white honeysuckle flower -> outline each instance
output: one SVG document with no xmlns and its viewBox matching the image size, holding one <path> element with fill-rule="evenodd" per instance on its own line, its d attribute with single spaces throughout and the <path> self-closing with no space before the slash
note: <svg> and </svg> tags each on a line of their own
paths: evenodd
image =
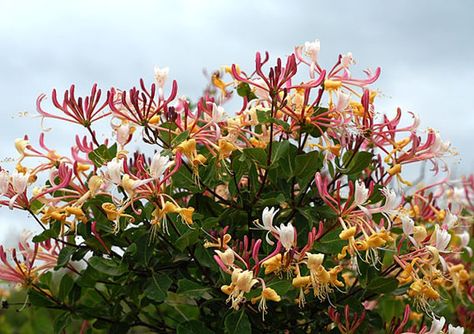
<svg viewBox="0 0 474 334">
<path fill-rule="evenodd" d="M 306 41 L 308 42 L 305 42 L 303 50 L 304 50 L 304 54 L 311 58 L 312 63 L 313 62 L 317 62 L 319 53 L 320 51 L 320 42 L 317 38 L 316 40 L 312 42 Z"/>
<path fill-rule="evenodd" d="M 24 192 L 26 189 L 28 181 L 30 175 L 29 172 L 25 173 L 20 173 L 17 171 L 15 171 L 12 176 L 12 187 L 16 194 L 20 194 Z"/>
<path fill-rule="evenodd" d="M 124 146 L 127 142 L 130 136 L 131 132 L 131 127 L 129 123 L 127 122 L 125 122 L 116 128 L 116 139 L 118 143 L 122 146 Z"/>
<path fill-rule="evenodd" d="M 340 90 L 337 90 L 336 92 L 337 102 L 335 106 L 335 110 L 339 112 L 341 112 L 345 110 L 349 105 L 350 103 L 350 99 L 351 95 Z"/>
<path fill-rule="evenodd" d="M 464 332 L 464 328 L 460 326 L 454 327 L 453 325 L 449 324 L 448 329 L 448 334 L 463 334 Z"/>
<path fill-rule="evenodd" d="M 166 156 L 161 156 L 159 151 L 153 156 L 150 167 L 150 174 L 153 179 L 160 179 L 166 170 L 173 162 Z"/>
<path fill-rule="evenodd" d="M 465 249 L 466 249 L 470 257 L 471 256 L 472 258 L 473 252 L 472 248 L 468 246 L 470 239 L 470 235 L 468 231 L 464 231 L 461 233 L 456 235 L 460 238 L 460 246 Z"/>
<path fill-rule="evenodd" d="M 456 224 L 458 220 L 458 217 L 450 212 L 449 210 L 446 210 L 446 214 L 443 223 L 448 229 L 452 229 Z"/>
<path fill-rule="evenodd" d="M 279 209 L 271 208 L 267 207 L 263 210 L 262 215 L 262 220 L 263 226 L 262 224 L 263 229 L 268 230 L 274 230 L 273 224 L 273 220 L 276 214 L 278 213 Z"/>
<path fill-rule="evenodd" d="M 364 183 L 360 181 L 357 181 L 355 185 L 354 202 L 354 206 L 359 206 L 363 204 L 368 200 L 369 196 L 369 189 L 366 188 Z"/>
<path fill-rule="evenodd" d="M 218 106 L 214 103 L 212 107 L 212 122 L 217 123 L 221 122 L 224 120 L 225 112 L 224 108 L 222 106 Z"/>
<path fill-rule="evenodd" d="M 439 157 L 443 156 L 444 154 L 449 152 L 450 151 L 451 145 L 449 141 L 443 141 L 440 136 L 439 132 L 436 131 L 432 129 L 427 130 L 430 131 L 434 132 L 435 139 L 434 143 L 430 146 L 429 150 L 434 156 Z"/>
<path fill-rule="evenodd" d="M 385 204 L 382 206 L 381 211 L 384 212 L 391 213 L 399 206 L 397 198 L 397 196 L 394 190 L 386 188 L 381 189 L 382 193 L 386 198 Z"/>
<path fill-rule="evenodd" d="M 23 138 L 17 138 L 15 141 L 15 147 L 19 154 L 23 155 L 25 154 L 25 150 L 28 145 L 29 145 L 29 141 Z"/>
<path fill-rule="evenodd" d="M 154 69 L 154 74 L 155 80 L 159 88 L 163 88 L 168 78 L 169 72 L 169 67 L 159 68 L 161 67 L 155 66 Z"/>
<path fill-rule="evenodd" d="M 9 186 L 10 178 L 8 171 L 4 170 L 1 170 L 0 173 L 0 196 L 1 196 L 7 193 L 8 191 Z"/>
<path fill-rule="evenodd" d="M 254 279 L 253 272 L 248 270 L 244 270 L 246 271 L 239 272 L 238 275 L 235 286 L 241 291 L 248 293 L 251 289 L 258 281 L 257 279 Z"/>
<path fill-rule="evenodd" d="M 403 231 L 406 236 L 409 236 L 413 235 L 414 231 L 414 222 L 412 218 L 405 214 L 401 214 L 400 217 L 400 218 L 402 222 L 402 227 Z"/>
<path fill-rule="evenodd" d="M 341 56 L 341 65 L 345 68 L 347 69 L 350 66 L 356 63 L 351 52 L 348 52 L 348 53 Z"/>
<path fill-rule="evenodd" d="M 234 260 L 235 259 L 234 252 L 231 248 L 228 248 L 223 252 L 219 250 L 215 250 L 216 253 L 225 265 L 229 267 L 233 266 Z"/>
<path fill-rule="evenodd" d="M 439 225 L 435 225 L 435 233 L 433 233 L 433 235 L 435 237 L 434 244 L 432 239 L 432 243 L 440 252 L 445 251 L 451 239 L 451 236 L 447 230 L 439 228 Z"/>
<path fill-rule="evenodd" d="M 295 230 L 291 223 L 284 225 L 283 222 L 280 226 L 275 228 L 279 237 L 279 239 L 284 248 L 287 250 L 291 249 L 294 245 L 295 239 Z"/>
<path fill-rule="evenodd" d="M 439 318 L 441 319 L 436 319 L 434 316 L 433 319 L 430 330 L 426 333 L 429 334 L 438 334 L 442 333 L 443 328 L 445 324 L 446 320 L 444 317 Z"/>
<path fill-rule="evenodd" d="M 260 230 L 263 230 L 267 231 L 266 238 L 267 243 L 271 245 L 275 244 L 274 243 L 269 237 L 270 233 L 272 232 L 276 232 L 276 230 L 274 226 L 273 225 L 273 220 L 275 216 L 278 212 L 279 211 L 278 209 L 266 207 L 262 212 L 262 216 L 261 223 L 257 221 L 259 220 L 254 221 L 254 225 Z"/>
<path fill-rule="evenodd" d="M 117 185 L 121 183 L 121 175 L 123 166 L 122 162 L 118 159 L 117 158 L 113 158 L 112 160 L 107 163 L 106 167 L 108 176 L 112 183 L 116 184 Z"/>
</svg>

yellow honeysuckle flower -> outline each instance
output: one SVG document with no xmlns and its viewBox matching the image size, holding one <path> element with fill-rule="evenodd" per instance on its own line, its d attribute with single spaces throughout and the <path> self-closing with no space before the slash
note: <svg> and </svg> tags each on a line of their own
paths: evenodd
<svg viewBox="0 0 474 334">
<path fill-rule="evenodd" d="M 429 301 L 434 300 L 438 300 L 440 297 L 439 293 L 435 290 L 433 288 L 430 283 L 424 280 L 420 279 L 416 279 L 411 285 L 407 293 L 410 297 L 414 299 L 415 305 L 420 308 L 424 311 L 428 313 L 430 309 Z"/>
<path fill-rule="evenodd" d="M 43 215 L 41 218 L 41 222 L 44 224 L 48 224 L 53 220 L 64 222 L 66 219 L 67 215 L 65 214 L 63 209 L 54 207 L 53 206 L 49 206 L 44 209 L 43 210 Z"/>
<path fill-rule="evenodd" d="M 119 209 L 112 203 L 107 202 L 102 204 L 102 208 L 105 212 L 109 220 L 114 222 L 115 224 L 115 229 L 117 232 L 120 227 L 119 221 L 121 217 L 125 217 L 129 219 L 130 223 L 134 221 L 134 217 L 128 214 L 123 213 L 124 209 L 125 211 L 125 206 Z"/>
<path fill-rule="evenodd" d="M 189 139 L 180 143 L 173 151 L 173 153 L 180 152 L 187 156 L 189 158 L 195 154 L 196 152 L 196 140 L 194 139 Z"/>
<path fill-rule="evenodd" d="M 94 175 L 89 179 L 88 183 L 88 187 L 90 192 L 90 194 L 93 198 L 97 192 L 104 183 L 104 181 L 102 177 L 95 175 Z"/>
<path fill-rule="evenodd" d="M 343 231 L 339 234 L 339 238 L 342 240 L 348 240 L 353 237 L 355 236 L 356 231 L 356 227 L 354 226 L 347 229 L 343 229 Z"/>
<path fill-rule="evenodd" d="M 342 85 L 342 81 L 330 80 L 329 79 L 324 81 L 324 89 L 329 91 L 331 90 L 335 90 L 339 89 Z"/>
<path fill-rule="evenodd" d="M 278 254 L 266 260 L 262 263 L 262 265 L 265 269 L 265 275 L 267 275 L 273 273 L 278 273 L 282 268 L 282 254 Z"/>
<path fill-rule="evenodd" d="M 192 225 L 193 223 L 192 216 L 194 212 L 194 208 L 190 207 L 186 208 L 179 208 L 177 209 L 177 213 L 180 215 L 184 222 L 188 225 Z"/>
<path fill-rule="evenodd" d="M 230 241 L 232 237 L 228 234 L 224 234 L 223 238 L 222 239 L 219 237 L 217 238 L 217 242 L 213 243 L 208 241 L 205 241 L 204 246 L 206 248 L 218 248 L 222 250 L 224 250 L 228 248 L 228 244 Z"/>
<path fill-rule="evenodd" d="M 219 139 L 218 144 L 220 156 L 221 160 L 222 159 L 228 158 L 232 153 L 232 152 L 236 150 L 237 148 L 234 144 L 228 141 L 223 139 Z"/>
<path fill-rule="evenodd" d="M 281 298 L 275 290 L 271 288 L 267 287 L 262 290 L 262 294 L 258 296 L 251 299 L 252 304 L 254 304 L 258 301 L 260 300 L 258 307 L 258 310 L 262 312 L 262 319 L 264 322 L 265 318 L 265 314 L 267 313 L 267 303 L 266 305 L 267 300 L 273 301 L 276 302 L 280 302 Z"/>
</svg>

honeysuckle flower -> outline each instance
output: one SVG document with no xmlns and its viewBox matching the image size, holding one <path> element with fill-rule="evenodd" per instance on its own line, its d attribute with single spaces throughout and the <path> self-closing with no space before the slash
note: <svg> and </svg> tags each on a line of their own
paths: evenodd
<svg viewBox="0 0 474 334">
<path fill-rule="evenodd" d="M 131 140 L 133 132 L 135 131 L 135 127 L 130 124 L 130 122 L 126 121 L 122 121 L 120 125 L 116 126 L 114 126 L 114 129 L 116 133 L 116 138 L 117 142 L 122 148 Z"/>
<path fill-rule="evenodd" d="M 275 227 L 273 225 L 273 220 L 276 214 L 278 213 L 279 209 L 271 208 L 267 207 L 263 209 L 261 223 L 257 220 L 253 222 L 257 229 L 267 231 L 266 236 L 266 240 L 268 244 L 273 245 L 274 243 L 269 237 L 272 232 L 276 233 L 277 231 Z"/>
<path fill-rule="evenodd" d="M 344 68 L 348 69 L 351 65 L 355 64 L 355 61 L 351 52 L 349 52 L 341 56 L 341 64 Z"/>
<path fill-rule="evenodd" d="M 362 205 L 368 200 L 369 196 L 369 189 L 366 188 L 364 183 L 360 181 L 357 181 L 355 185 L 354 200 L 354 201 L 353 205 L 358 206 Z"/>
<path fill-rule="evenodd" d="M 52 95 L 52 101 L 57 110 L 63 112 L 61 116 L 46 112 L 41 105 L 46 96 L 45 94 L 41 94 L 38 98 L 36 103 L 37 111 L 42 116 L 42 125 L 44 118 L 52 118 L 78 124 L 88 128 L 94 122 L 108 116 L 112 113 L 104 110 L 108 103 L 107 98 L 102 104 L 98 104 L 102 95 L 102 91 L 97 88 L 97 84 L 94 83 L 89 96 L 76 98 L 75 93 L 75 86 L 71 85 L 70 89 L 65 91 L 62 103 L 58 102 L 56 89 L 53 90 Z"/>
<path fill-rule="evenodd" d="M 433 315 L 433 320 L 430 329 L 427 334 L 438 334 L 442 333 L 443 329 L 445 325 L 446 319 L 443 317 L 439 318 L 441 319 L 436 319 Z"/>
<path fill-rule="evenodd" d="M 384 188 L 381 190 L 386 199 L 385 203 L 384 204 L 381 209 L 382 212 L 391 213 L 396 209 L 399 205 L 395 191 L 392 189 Z"/>
<path fill-rule="evenodd" d="M 335 106 L 334 109 L 337 112 L 342 112 L 346 110 L 350 103 L 350 94 L 346 93 L 341 90 L 337 90 L 336 93 L 337 101 Z"/>
<path fill-rule="evenodd" d="M 219 106 L 214 103 L 212 106 L 212 114 L 211 121 L 214 123 L 219 123 L 223 121 L 224 120 L 225 112 L 224 108 L 221 106 Z"/>
<path fill-rule="evenodd" d="M 342 269 L 342 267 L 337 267 L 333 268 L 328 271 L 322 265 L 324 258 L 324 254 L 315 254 L 307 253 L 307 266 L 310 271 L 311 283 L 313 290 L 314 296 L 322 301 L 326 299 L 329 293 L 333 291 L 332 287 L 342 287 L 343 283 L 337 280 L 337 275 Z"/>
<path fill-rule="evenodd" d="M 231 301 L 231 308 L 238 310 L 240 306 L 240 303 L 244 301 L 244 294 L 249 292 L 252 288 L 259 280 L 255 279 L 252 272 L 247 270 L 241 271 L 243 270 L 239 268 L 235 268 L 232 273 L 232 280 L 231 285 L 224 285 L 221 287 L 221 291 L 229 295 L 227 302 Z"/>
<path fill-rule="evenodd" d="M 169 67 L 159 68 L 161 67 L 155 66 L 154 69 L 154 75 L 155 81 L 159 88 L 163 88 L 168 78 L 169 74 Z"/>
<path fill-rule="evenodd" d="M 260 295 L 251 299 L 252 304 L 254 304 L 258 301 L 260 300 L 258 307 L 258 310 L 262 312 L 262 319 L 264 322 L 265 318 L 265 314 L 267 313 L 267 301 L 281 302 L 281 298 L 275 290 L 271 288 L 267 287 L 265 287 Z"/>
<path fill-rule="evenodd" d="M 318 57 L 320 50 L 320 41 L 317 39 L 312 42 L 306 41 L 308 42 L 305 42 L 303 51 L 306 56 L 310 57 L 311 61 L 316 63 L 318 59 Z"/>
<path fill-rule="evenodd" d="M 7 193 L 9 189 L 10 180 L 10 176 L 7 170 L 0 170 L 0 196 L 1 196 Z"/>
<path fill-rule="evenodd" d="M 106 167 L 107 171 L 107 175 L 111 182 L 117 185 L 121 184 L 121 176 L 123 169 L 123 162 L 121 161 L 117 158 L 113 158 L 112 160 L 107 163 Z"/>
<path fill-rule="evenodd" d="M 400 215 L 400 218 L 402 222 L 402 227 L 403 231 L 406 236 L 410 236 L 413 235 L 415 225 L 413 219 L 407 215 Z"/>
<path fill-rule="evenodd" d="M 460 241 L 460 247 L 466 250 L 471 257 L 473 256 L 473 252 L 472 248 L 468 246 L 470 241 L 470 235 L 468 231 L 464 231 L 461 233 L 456 235 L 459 237 Z"/>
<path fill-rule="evenodd" d="M 223 252 L 219 250 L 215 250 L 216 253 L 224 264 L 229 267 L 232 267 L 235 259 L 234 252 L 231 248 L 228 248 Z"/>
<path fill-rule="evenodd" d="M 414 299 L 415 305 L 425 312 L 429 312 L 431 309 L 429 302 L 433 300 L 440 300 L 440 295 L 433 287 L 431 283 L 423 279 L 417 279 L 411 284 L 407 293 L 410 297 Z"/>
<path fill-rule="evenodd" d="M 295 244 L 295 233 L 296 233 L 295 229 L 291 223 L 291 222 L 286 225 L 282 223 L 279 227 L 275 227 L 276 232 L 281 243 L 286 250 L 290 250 Z"/>
<path fill-rule="evenodd" d="M 163 175 L 167 168 L 168 168 L 174 163 L 166 156 L 161 156 L 160 152 L 157 152 L 153 157 L 151 162 L 150 169 L 150 174 L 153 179 L 160 179 Z"/>
<path fill-rule="evenodd" d="M 193 224 L 193 220 L 192 217 L 194 212 L 194 208 L 190 207 L 186 208 L 179 208 L 178 207 L 177 212 L 185 223 L 188 225 L 192 225 Z"/>
<path fill-rule="evenodd" d="M 456 327 L 450 324 L 449 323 L 448 330 L 448 334 L 463 334 L 464 332 L 464 328 L 460 326 L 456 326 Z"/>
<path fill-rule="evenodd" d="M 431 145 L 429 149 L 429 152 L 433 154 L 435 157 L 439 157 L 444 155 L 444 154 L 449 152 L 451 146 L 450 142 L 446 142 L 442 140 L 440 134 L 436 131 L 432 129 L 429 129 L 430 132 L 431 130 L 434 134 L 435 139 L 434 141 Z"/>
<path fill-rule="evenodd" d="M 11 181 L 13 189 L 16 194 L 20 194 L 24 192 L 27 188 L 28 180 L 30 176 L 29 172 L 25 173 L 15 171 L 12 175 Z"/>
<path fill-rule="evenodd" d="M 431 242 L 440 252 L 446 251 L 446 249 L 450 242 L 451 238 L 451 236 L 448 231 L 439 227 L 439 225 L 435 225 L 435 230 L 433 234 Z"/>
<path fill-rule="evenodd" d="M 458 217 L 450 212 L 450 210 L 446 210 L 445 217 L 442 225 L 446 227 L 449 230 L 451 230 L 456 224 L 458 220 Z"/>
</svg>

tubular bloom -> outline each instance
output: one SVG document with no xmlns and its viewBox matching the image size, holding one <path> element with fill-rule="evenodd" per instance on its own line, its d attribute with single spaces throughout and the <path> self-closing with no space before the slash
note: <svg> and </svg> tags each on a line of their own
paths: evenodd
<svg viewBox="0 0 474 334">
<path fill-rule="evenodd" d="M 420 119 L 411 113 L 406 117 L 399 108 L 391 118 L 376 109 L 377 92 L 372 85 L 381 74 L 380 67 L 357 76 L 355 56 L 350 52 L 338 55 L 332 67 L 320 65 L 321 42 L 314 40 L 296 47 L 288 56 L 273 61 L 267 52 L 255 54 L 255 66 L 249 70 L 232 63 L 210 73 L 202 96 L 191 99 L 181 94 L 169 68 L 155 67 L 151 85 L 143 79 L 132 89 L 111 88 L 105 95 L 94 85 L 89 96 L 77 97 L 73 84 L 60 100 L 55 89 L 52 94 L 53 111 L 44 106 L 45 94 L 38 97 L 37 108 L 41 117 L 81 125 L 86 134 L 72 134 L 66 155 L 45 144 L 47 135 L 42 132 L 37 141 L 25 135 L 14 142 L 17 153 L 13 169 L 0 168 L 0 205 L 28 212 L 26 216 L 43 230 L 30 241 L 22 240 L 15 251 L 0 246 L 0 279 L 29 289 L 30 302 L 64 309 L 54 328 L 66 331 L 70 318 L 85 317 L 82 333 L 90 326 L 110 332 L 134 329 L 174 333 L 196 330 L 206 332 L 244 332 L 253 326 L 257 332 L 279 332 L 283 331 L 356 333 L 362 331 L 400 333 L 462 333 L 474 330 L 470 323 L 474 294 L 471 233 L 474 210 L 474 175 L 452 180 L 445 159 L 455 151 L 435 129 L 420 129 Z M 419 182 L 407 175 L 405 165 L 429 161 L 435 176 Z M 104 137 L 95 125 L 102 121 L 110 126 L 111 135 Z M 230 99 L 240 98 L 240 103 L 224 104 Z"/>
</svg>

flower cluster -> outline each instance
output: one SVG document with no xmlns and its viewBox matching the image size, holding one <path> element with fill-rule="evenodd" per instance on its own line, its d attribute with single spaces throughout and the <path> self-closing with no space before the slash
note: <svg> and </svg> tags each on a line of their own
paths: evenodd
<svg viewBox="0 0 474 334">
<path fill-rule="evenodd" d="M 474 203 L 474 176 L 450 180 L 446 158 L 455 152 L 435 129 L 420 130 L 418 116 L 410 113 L 408 126 L 400 108 L 392 117 L 378 113 L 374 105 L 379 92 L 372 88 L 382 71 L 366 69 L 362 76 L 355 75 L 353 53 L 341 54 L 334 65 L 326 68 L 319 62 L 320 44 L 318 40 L 296 47 L 292 54 L 272 65 L 269 54 L 256 53 L 255 67 L 248 72 L 234 64 L 213 73 L 203 95 L 194 102 L 179 94 L 176 80 L 169 84 L 169 68 L 155 68 L 155 82 L 148 86 L 144 80 L 130 90 L 111 88 L 105 95 L 94 85 L 88 97 L 76 97 L 74 85 L 65 92 L 62 103 L 52 91 L 52 111 L 45 105 L 46 95 L 38 97 L 37 108 L 43 122 L 63 121 L 88 131 L 71 139 L 70 155 L 63 155 L 46 145 L 47 128 L 35 143 L 25 136 L 14 142 L 19 155 L 14 171 L 0 170 L 0 204 L 29 213 L 44 231 L 33 238 L 34 248 L 22 240 L 19 250 L 24 260 L 18 260 L 17 251 L 11 251 L 11 260 L 0 247 L 3 268 L 0 279 L 18 284 L 52 301 L 50 307 L 63 308 L 66 317 L 84 319 L 84 327 L 110 328 L 142 326 L 154 331 L 196 330 L 233 331 L 249 332 L 250 326 L 261 333 L 300 327 L 305 333 L 322 328 L 348 333 L 383 328 L 389 332 L 461 333 L 470 326 L 467 314 L 473 311 L 474 295 L 471 238 Z M 429 161 L 437 181 L 424 185 L 403 171 L 406 165 Z M 42 276 L 63 268 L 62 288 L 57 296 Z M 101 141 L 95 125 L 108 119 L 112 136 Z M 238 110 L 225 110 L 225 103 L 236 95 L 242 99 Z M 109 312 L 99 308 L 102 301 L 111 305 Z M 453 309 L 461 307 L 458 318 Z M 452 307 L 450 314 L 442 304 Z"/>
</svg>

